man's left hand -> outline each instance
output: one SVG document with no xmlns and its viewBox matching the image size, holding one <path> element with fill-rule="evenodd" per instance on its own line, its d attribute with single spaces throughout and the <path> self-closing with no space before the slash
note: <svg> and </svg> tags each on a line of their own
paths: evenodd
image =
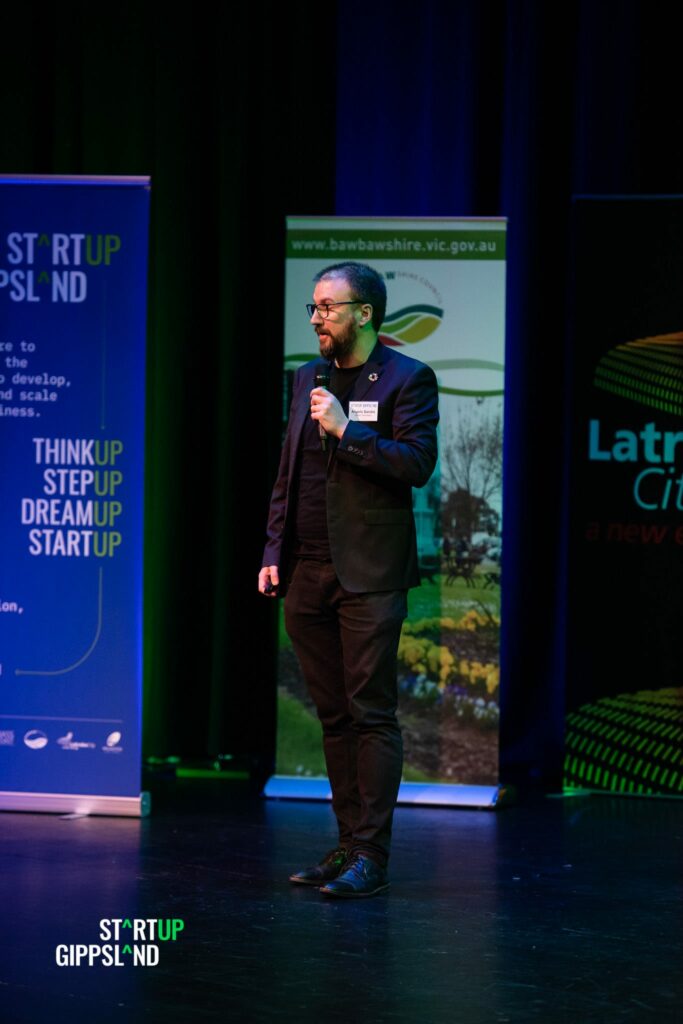
<svg viewBox="0 0 683 1024">
<path fill-rule="evenodd" d="M 324 388 L 318 387 L 310 391 L 311 405 L 311 417 L 320 423 L 328 434 L 341 438 L 348 422 L 341 405 L 335 396 Z"/>
</svg>

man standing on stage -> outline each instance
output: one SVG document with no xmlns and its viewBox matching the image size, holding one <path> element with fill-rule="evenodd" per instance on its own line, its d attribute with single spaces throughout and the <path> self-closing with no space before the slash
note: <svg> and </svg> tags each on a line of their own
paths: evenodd
<svg viewBox="0 0 683 1024">
<path fill-rule="evenodd" d="M 326 896 L 371 896 L 386 889 L 392 819 L 402 772 L 402 740 L 396 716 L 397 696 L 396 655 L 409 589 L 419 584 L 411 488 L 425 486 L 436 464 L 438 407 L 436 378 L 429 367 L 377 341 L 386 306 L 386 288 L 380 274 L 364 264 L 349 262 L 331 266 L 319 273 L 308 315 L 318 336 L 321 356 L 297 370 L 288 428 L 272 498 L 259 589 L 264 595 L 285 595 L 285 623 L 322 726 L 325 756 L 340 844 L 317 864 L 289 877 L 291 882 L 319 886 Z"/>
</svg>

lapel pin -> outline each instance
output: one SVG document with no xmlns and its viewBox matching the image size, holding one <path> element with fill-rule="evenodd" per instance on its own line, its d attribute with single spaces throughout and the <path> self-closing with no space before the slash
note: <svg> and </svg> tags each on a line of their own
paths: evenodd
<svg viewBox="0 0 683 1024">
<path fill-rule="evenodd" d="M 368 375 L 368 379 L 373 382 L 378 380 L 378 374 L 374 372 Z"/>
</svg>

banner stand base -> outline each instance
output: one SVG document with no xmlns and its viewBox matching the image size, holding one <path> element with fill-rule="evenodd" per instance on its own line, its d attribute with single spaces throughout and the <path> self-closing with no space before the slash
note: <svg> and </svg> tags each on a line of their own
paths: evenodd
<svg viewBox="0 0 683 1024">
<path fill-rule="evenodd" d="M 0 791 L 0 811 L 13 811 L 43 813 L 137 817 L 147 817 L 151 810 L 151 797 L 149 792 L 141 792 L 138 797 L 121 797 L 111 796 Z"/>
<path fill-rule="evenodd" d="M 470 807 L 485 809 L 495 809 L 508 801 L 504 800 L 507 790 L 503 785 L 466 785 L 412 782 L 404 782 L 399 786 L 398 805 Z M 266 784 L 263 793 L 266 798 L 273 799 L 331 800 L 331 792 L 329 782 L 326 777 L 313 778 L 309 777 L 273 775 Z"/>
</svg>

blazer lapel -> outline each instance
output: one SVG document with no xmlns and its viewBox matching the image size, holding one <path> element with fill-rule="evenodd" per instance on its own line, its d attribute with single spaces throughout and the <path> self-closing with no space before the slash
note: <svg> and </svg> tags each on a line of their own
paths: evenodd
<svg viewBox="0 0 683 1024">
<path fill-rule="evenodd" d="M 372 401 L 372 390 L 381 379 L 383 369 L 385 346 L 378 340 L 370 355 L 359 375 L 349 395 L 349 402 L 362 400 L 368 392 Z M 337 444 L 330 446 L 330 451 L 328 457 L 328 473 L 336 453 Z"/>
<path fill-rule="evenodd" d="M 302 432 L 308 415 L 310 411 L 310 404 L 308 396 L 313 387 L 313 377 L 309 387 L 302 387 L 301 399 L 297 404 L 293 403 L 290 410 L 291 422 L 291 439 L 289 459 L 289 488 L 295 478 L 296 464 Z"/>
</svg>

